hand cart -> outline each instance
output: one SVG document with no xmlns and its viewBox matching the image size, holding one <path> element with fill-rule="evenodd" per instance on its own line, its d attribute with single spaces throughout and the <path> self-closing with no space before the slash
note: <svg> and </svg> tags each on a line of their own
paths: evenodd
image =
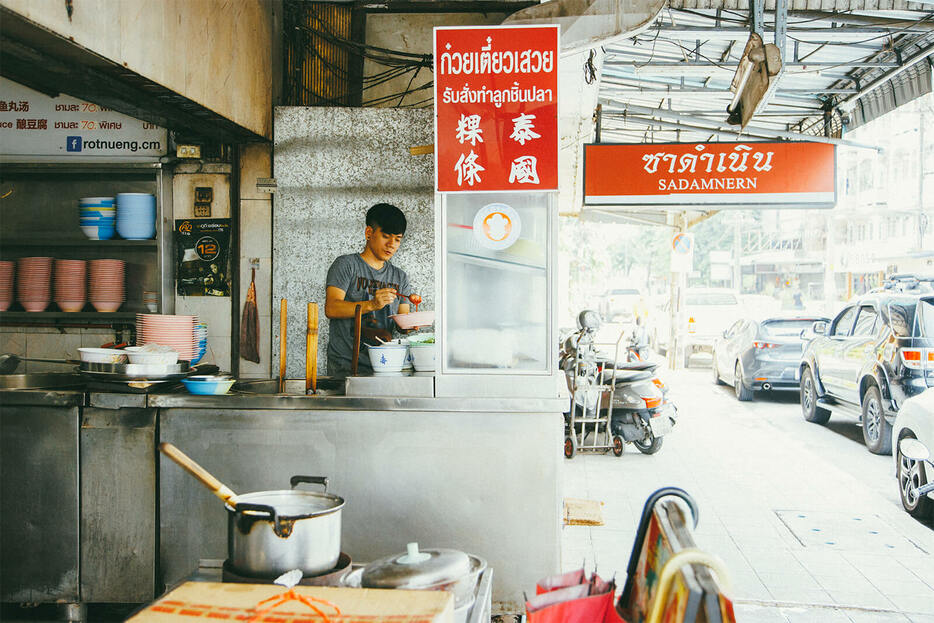
<svg viewBox="0 0 934 623">
<path fill-rule="evenodd" d="M 616 385 L 620 346 L 625 332 L 621 331 L 616 343 L 611 375 L 608 380 L 607 366 L 599 364 L 594 340 L 595 331 L 583 327 L 577 333 L 573 372 L 568 381 L 571 393 L 569 411 L 566 417 L 566 435 L 564 445 L 564 456 L 570 460 L 579 452 L 612 452 L 617 458 L 623 455 L 625 441 L 621 435 L 612 435 L 611 426 Z"/>
</svg>

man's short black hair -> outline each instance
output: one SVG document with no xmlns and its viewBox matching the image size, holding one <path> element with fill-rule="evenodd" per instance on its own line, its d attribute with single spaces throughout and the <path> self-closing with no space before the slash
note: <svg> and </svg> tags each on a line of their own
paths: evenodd
<svg viewBox="0 0 934 623">
<path fill-rule="evenodd" d="M 385 203 L 379 203 L 374 205 L 367 211 L 366 218 L 366 225 L 373 228 L 379 228 L 384 232 L 391 235 L 400 235 L 405 233 L 407 225 L 406 217 L 399 208 L 393 205 Z"/>
</svg>

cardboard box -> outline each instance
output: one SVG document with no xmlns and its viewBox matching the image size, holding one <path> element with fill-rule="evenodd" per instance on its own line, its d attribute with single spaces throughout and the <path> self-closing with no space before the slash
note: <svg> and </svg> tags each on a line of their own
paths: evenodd
<svg viewBox="0 0 934 623">
<path fill-rule="evenodd" d="M 258 623 L 416 623 L 453 623 L 454 602 L 451 593 L 441 591 L 388 590 L 298 586 L 290 591 L 280 586 L 269 585 L 199 582 L 187 582 L 164 596 L 128 620 L 137 623 L 183 623 L 235 621 Z M 314 608 L 301 601 L 299 596 L 312 604 Z"/>
</svg>

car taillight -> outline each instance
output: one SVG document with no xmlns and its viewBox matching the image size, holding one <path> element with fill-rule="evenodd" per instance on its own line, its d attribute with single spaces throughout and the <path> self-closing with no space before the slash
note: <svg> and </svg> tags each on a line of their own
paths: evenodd
<svg viewBox="0 0 934 623">
<path fill-rule="evenodd" d="M 759 349 L 767 349 L 776 348 L 780 346 L 779 344 L 758 341 L 754 341 L 753 344 L 754 348 Z"/>
<path fill-rule="evenodd" d="M 689 317 L 687 328 L 688 333 L 695 333 L 696 331 L 696 323 L 694 318 L 693 317 Z"/>
<path fill-rule="evenodd" d="M 647 408 L 651 409 L 657 407 L 661 405 L 663 399 L 660 397 L 655 398 L 643 398 Z"/>
<path fill-rule="evenodd" d="M 934 350 L 928 349 L 910 349 L 902 348 L 900 352 L 903 363 L 907 368 L 916 369 L 920 369 L 924 368 L 926 363 L 929 366 L 934 365 Z"/>
</svg>

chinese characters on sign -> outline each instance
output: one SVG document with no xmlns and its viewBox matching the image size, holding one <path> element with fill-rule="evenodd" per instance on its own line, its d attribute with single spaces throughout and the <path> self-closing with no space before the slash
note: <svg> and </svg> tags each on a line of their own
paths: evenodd
<svg viewBox="0 0 934 623">
<path fill-rule="evenodd" d="M 532 26 L 528 27 L 493 27 L 435 28 L 436 181 L 439 192 L 522 190 L 544 191 L 557 189 L 557 84 L 558 26 Z"/>
</svg>

